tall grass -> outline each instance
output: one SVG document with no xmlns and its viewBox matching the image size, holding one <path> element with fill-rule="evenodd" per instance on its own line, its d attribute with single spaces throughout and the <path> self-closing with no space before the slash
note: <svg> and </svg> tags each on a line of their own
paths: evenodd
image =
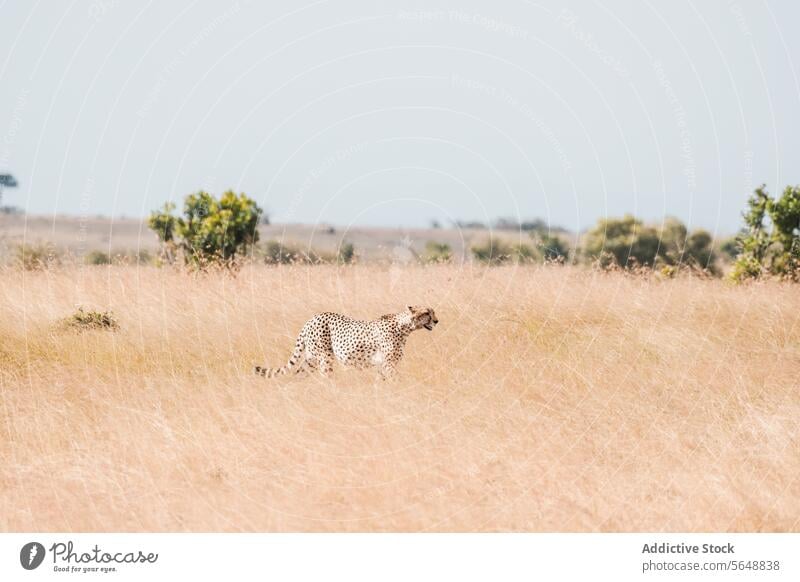
<svg viewBox="0 0 800 582">
<path fill-rule="evenodd" d="M 797 531 L 800 527 L 800 298 L 795 287 L 771 283 L 734 287 L 721 281 L 679 277 L 664 281 L 573 268 L 448 266 L 398 267 L 245 266 L 238 274 L 194 274 L 149 267 L 68 268 L 37 271 L 5 270 L 0 275 L 0 527 L 3 531 L 284 531 L 523 530 L 527 531 L 740 530 Z M 302 323 L 316 311 L 330 310 L 368 319 L 409 304 L 432 305 L 441 320 L 435 331 L 411 335 L 397 381 L 378 383 L 372 373 L 338 369 L 329 381 L 313 376 L 268 382 L 251 374 L 253 364 L 283 364 Z M 68 332 L 56 324 L 79 306 L 116 315 L 117 331 Z"/>
</svg>

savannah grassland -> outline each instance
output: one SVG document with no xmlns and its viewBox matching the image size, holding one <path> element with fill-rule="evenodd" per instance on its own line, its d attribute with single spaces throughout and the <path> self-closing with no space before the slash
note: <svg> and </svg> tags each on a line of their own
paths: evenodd
<svg viewBox="0 0 800 582">
<path fill-rule="evenodd" d="M 150 267 L 64 267 L 31 273 L 8 267 L 0 273 L 0 530 L 23 531 L 508 531 L 799 531 L 800 525 L 800 294 L 797 287 L 775 283 L 734 286 L 721 280 L 645 278 L 566 267 L 480 267 L 468 265 L 427 267 L 335 266 L 247 267 L 236 275 L 200 275 Z M 302 323 L 316 311 L 331 310 L 369 319 L 411 303 L 433 305 L 441 322 L 434 332 L 418 331 L 410 337 L 398 380 L 376 383 L 374 374 L 337 369 L 332 380 L 310 377 L 268 381 L 251 375 L 254 363 L 283 364 Z M 56 323 L 78 306 L 113 311 L 121 325 L 118 331 L 65 331 Z"/>
</svg>

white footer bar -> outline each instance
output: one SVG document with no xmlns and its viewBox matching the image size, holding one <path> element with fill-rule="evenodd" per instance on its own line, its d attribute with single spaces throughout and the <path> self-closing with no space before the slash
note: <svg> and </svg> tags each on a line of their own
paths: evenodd
<svg viewBox="0 0 800 582">
<path fill-rule="evenodd" d="M 24 534 L 0 534 L 0 580 L 176 580 L 180 579 L 279 580 L 342 580 L 353 581 L 484 580 L 686 580 L 739 580 L 800 581 L 800 534 L 44 534 L 28 533 Z"/>
</svg>

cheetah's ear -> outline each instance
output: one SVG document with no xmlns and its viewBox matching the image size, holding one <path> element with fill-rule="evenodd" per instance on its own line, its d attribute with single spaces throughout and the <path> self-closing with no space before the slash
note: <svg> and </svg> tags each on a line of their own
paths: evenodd
<svg viewBox="0 0 800 582">
<path fill-rule="evenodd" d="M 407 305 L 407 310 L 413 314 L 415 311 L 414 307 L 410 305 Z"/>
</svg>

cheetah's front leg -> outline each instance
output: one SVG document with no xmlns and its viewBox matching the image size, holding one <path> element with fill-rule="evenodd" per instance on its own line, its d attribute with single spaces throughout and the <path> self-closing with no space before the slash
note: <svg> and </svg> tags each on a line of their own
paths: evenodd
<svg viewBox="0 0 800 582">
<path fill-rule="evenodd" d="M 397 374 L 397 367 L 400 361 L 400 357 L 391 355 L 384 360 L 379 368 L 380 377 L 384 380 L 389 380 L 395 378 Z"/>
</svg>

